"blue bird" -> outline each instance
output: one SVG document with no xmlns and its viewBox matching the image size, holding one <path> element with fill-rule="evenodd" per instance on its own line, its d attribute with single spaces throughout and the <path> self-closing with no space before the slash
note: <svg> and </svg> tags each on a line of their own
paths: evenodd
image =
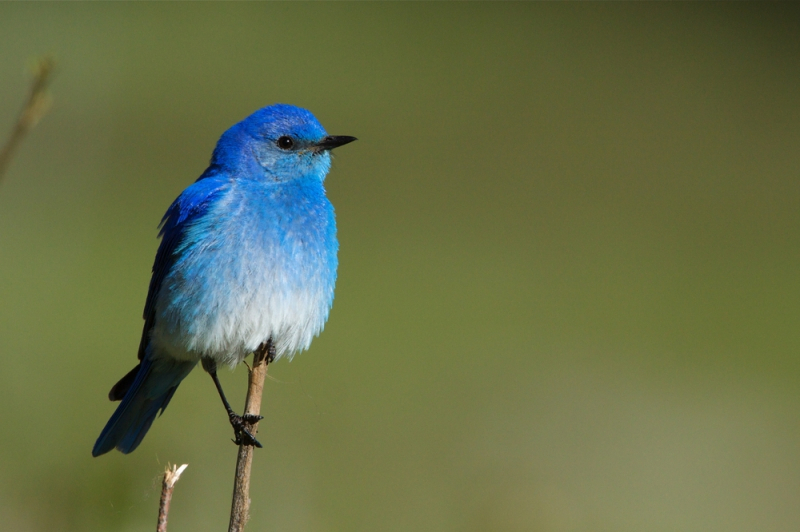
<svg viewBox="0 0 800 532">
<path fill-rule="evenodd" d="M 349 136 L 329 136 L 311 112 L 291 105 L 278 104 L 260 109 L 225 132 L 218 142 L 207 170 L 172 203 L 161 221 L 160 240 L 144 310 L 144 327 L 138 354 L 140 362 L 109 391 L 109 399 L 122 401 L 96 441 L 92 453 L 96 457 L 116 448 L 127 455 L 138 447 L 159 411 L 163 413 L 180 383 L 199 362 L 212 377 L 234 428 L 235 442 L 262 447 L 245 425 L 260 418 L 235 415 L 224 395 L 216 374 L 217 364 L 236 366 L 250 353 L 261 350 L 270 361 L 305 350 L 324 327 L 333 301 L 338 247 L 334 210 L 326 195 L 323 183 L 331 165 L 330 150 L 356 140 Z"/>
</svg>

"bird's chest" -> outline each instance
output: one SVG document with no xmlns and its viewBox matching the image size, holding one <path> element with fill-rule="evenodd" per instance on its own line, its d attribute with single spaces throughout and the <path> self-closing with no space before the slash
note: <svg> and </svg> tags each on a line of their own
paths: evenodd
<svg viewBox="0 0 800 532">
<path fill-rule="evenodd" d="M 330 204 L 325 199 L 314 201 L 304 196 L 293 196 L 274 192 L 263 197 L 243 202 L 237 206 L 235 214 L 222 222 L 218 245 L 217 259 L 222 265 L 219 277 L 233 289 L 241 291 L 244 297 L 257 298 L 267 297 L 270 301 L 284 296 L 297 298 L 324 288 L 335 274 L 336 246 L 335 228 Z"/>
<path fill-rule="evenodd" d="M 170 285 L 169 304 L 164 313 L 186 349 L 209 355 L 231 357 L 229 362 L 235 362 L 268 338 L 273 336 L 280 355 L 307 348 L 312 338 L 321 331 L 332 303 L 337 264 L 335 222 L 331 205 L 322 194 L 301 194 L 294 191 L 272 190 L 233 194 L 221 200 L 197 229 L 197 238 L 175 265 Z"/>
</svg>

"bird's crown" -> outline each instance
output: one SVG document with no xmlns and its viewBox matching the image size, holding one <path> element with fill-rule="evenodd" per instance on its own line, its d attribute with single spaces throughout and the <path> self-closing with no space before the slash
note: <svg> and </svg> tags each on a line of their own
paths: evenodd
<svg viewBox="0 0 800 532">
<path fill-rule="evenodd" d="M 283 181 L 310 174 L 319 175 L 322 179 L 330 166 L 330 159 L 326 152 L 322 157 L 313 157 L 320 152 L 312 149 L 327 137 L 326 131 L 310 111 L 295 106 L 284 104 L 275 104 L 258 110 L 226 131 L 219 140 L 211 160 L 212 166 L 234 171 L 238 174 L 258 178 L 259 174 L 270 177 L 274 180 Z"/>
</svg>

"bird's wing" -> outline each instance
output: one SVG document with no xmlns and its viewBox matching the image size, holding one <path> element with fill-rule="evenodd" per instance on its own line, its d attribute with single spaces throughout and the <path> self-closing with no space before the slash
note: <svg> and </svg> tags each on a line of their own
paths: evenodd
<svg viewBox="0 0 800 532">
<path fill-rule="evenodd" d="M 173 203 L 162 218 L 159 235 L 161 239 L 152 270 L 152 275 L 143 315 L 145 322 L 138 352 L 138 360 L 143 360 L 149 343 L 150 333 L 154 325 L 156 300 L 163 280 L 181 253 L 180 246 L 186 232 L 198 218 L 202 216 L 227 187 L 229 180 L 226 176 L 213 172 L 213 168 L 208 170 L 192 185 L 185 190 Z M 122 399 L 137 377 L 141 364 L 139 364 L 115 384 L 109 392 L 109 399 L 113 401 Z"/>
<path fill-rule="evenodd" d="M 143 315 L 145 322 L 138 355 L 139 361 L 143 358 L 149 339 L 149 333 L 154 323 L 156 301 L 163 280 L 180 254 L 180 245 L 183 240 L 187 230 L 196 220 L 202 216 L 227 187 L 228 179 L 218 176 L 209 176 L 205 175 L 183 192 L 173 203 L 162 218 L 159 236 L 161 240 L 154 262 L 150 284 Z"/>
</svg>

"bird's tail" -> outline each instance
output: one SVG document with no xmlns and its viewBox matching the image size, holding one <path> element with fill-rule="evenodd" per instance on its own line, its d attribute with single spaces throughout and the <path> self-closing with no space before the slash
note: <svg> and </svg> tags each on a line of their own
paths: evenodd
<svg viewBox="0 0 800 532">
<path fill-rule="evenodd" d="M 124 454 L 130 453 L 137 448 L 149 429 L 159 410 L 163 412 L 181 381 L 186 377 L 197 363 L 190 361 L 177 361 L 170 359 L 151 360 L 146 356 L 141 363 L 137 374 L 122 400 L 95 443 L 92 453 L 95 457 L 108 452 L 115 447 Z"/>
</svg>

